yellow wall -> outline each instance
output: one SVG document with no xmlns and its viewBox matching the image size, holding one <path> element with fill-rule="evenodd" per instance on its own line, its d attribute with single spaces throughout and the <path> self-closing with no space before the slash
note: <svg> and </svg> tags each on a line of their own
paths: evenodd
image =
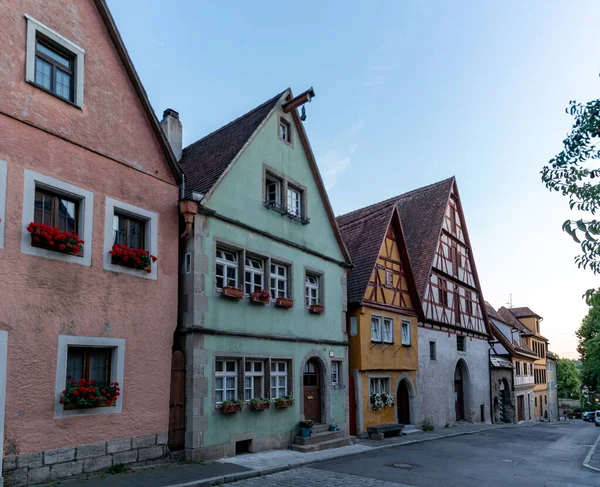
<svg viewBox="0 0 600 487">
<path fill-rule="evenodd" d="M 539 318 L 533 317 L 529 317 L 525 318 L 519 318 L 519 321 L 524 325 L 531 331 L 537 334 L 540 334 L 540 327 L 538 321 L 539 323 Z"/>
<path fill-rule="evenodd" d="M 394 406 L 374 411 L 370 405 L 370 386 L 369 373 L 363 371 L 360 375 L 362 394 L 363 427 L 365 431 L 370 426 L 388 423 L 392 423 L 396 422 L 396 396 L 394 399 Z M 379 371 L 371 375 L 382 376 L 390 376 L 390 382 L 391 392 L 395 397 L 397 393 L 396 389 L 399 377 L 404 372 L 392 371 Z M 416 371 L 406 373 L 410 378 L 416 390 Z M 411 423 L 415 423 L 417 418 L 411 418 Z M 410 400 L 417 400 L 415 398 Z"/>
</svg>

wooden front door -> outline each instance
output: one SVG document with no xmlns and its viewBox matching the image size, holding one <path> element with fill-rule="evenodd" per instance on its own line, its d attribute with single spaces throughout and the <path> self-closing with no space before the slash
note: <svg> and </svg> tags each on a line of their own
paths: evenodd
<svg viewBox="0 0 600 487">
<path fill-rule="evenodd" d="M 305 364 L 303 375 L 303 390 L 304 412 L 304 416 L 306 420 L 311 420 L 317 423 L 321 423 L 321 400 L 320 387 L 321 383 L 320 368 L 317 362 L 313 358 Z"/>
<path fill-rule="evenodd" d="M 458 365 L 455 371 L 454 381 L 455 401 L 456 421 L 460 420 L 465 419 L 464 410 L 463 384 L 462 373 Z"/>
<path fill-rule="evenodd" d="M 356 420 L 357 409 L 356 404 L 356 396 L 354 376 L 349 374 L 349 420 L 350 434 L 355 436 L 357 431 Z"/>
<path fill-rule="evenodd" d="M 170 451 L 184 448 L 185 444 L 185 358 L 183 352 L 177 351 L 173 353 L 172 360 L 171 386 L 170 397 L 170 405 L 169 428 L 168 443 Z"/>
<path fill-rule="evenodd" d="M 517 418 L 518 422 L 523 420 L 524 408 L 524 397 L 522 394 L 521 396 L 517 396 Z"/>
<path fill-rule="evenodd" d="M 397 413 L 398 423 L 403 424 L 410 424 L 410 403 L 408 387 L 405 379 L 399 383 L 396 397 Z"/>
</svg>

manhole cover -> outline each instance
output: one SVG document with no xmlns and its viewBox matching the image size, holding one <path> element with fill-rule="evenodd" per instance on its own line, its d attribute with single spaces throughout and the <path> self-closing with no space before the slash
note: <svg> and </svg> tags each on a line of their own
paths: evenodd
<svg viewBox="0 0 600 487">
<path fill-rule="evenodd" d="M 407 463 L 401 462 L 397 462 L 399 463 L 394 463 L 387 465 L 394 468 L 406 469 L 409 470 L 414 468 L 418 466 L 419 465 L 415 465 Z"/>
</svg>

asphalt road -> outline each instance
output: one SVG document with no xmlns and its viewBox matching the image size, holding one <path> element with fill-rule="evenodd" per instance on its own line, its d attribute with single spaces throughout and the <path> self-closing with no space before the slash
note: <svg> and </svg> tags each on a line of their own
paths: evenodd
<svg viewBox="0 0 600 487">
<path fill-rule="evenodd" d="M 228 484 L 232 487 L 275 487 L 288 486 L 317 487 L 396 487 L 400 486 L 437 487 L 533 486 L 564 487 L 600 486 L 600 473 L 583 468 L 582 463 L 600 432 L 592 423 L 574 422 L 568 423 L 539 424 L 530 427 L 498 429 L 471 435 L 460 436 L 401 446 L 395 448 L 338 459 L 272 475 Z"/>
</svg>

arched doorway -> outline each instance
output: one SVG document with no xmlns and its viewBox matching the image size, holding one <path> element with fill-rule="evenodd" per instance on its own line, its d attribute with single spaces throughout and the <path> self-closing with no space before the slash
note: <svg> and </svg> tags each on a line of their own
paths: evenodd
<svg viewBox="0 0 600 487">
<path fill-rule="evenodd" d="M 461 367 L 457 364 L 454 375 L 454 392 L 456 419 L 457 421 L 465 419 L 464 396 L 464 391 L 463 376 L 462 372 Z"/>
<path fill-rule="evenodd" d="M 500 418 L 499 418 L 501 422 L 507 422 L 511 421 L 511 411 L 510 413 L 511 405 L 510 390 L 510 386 L 508 382 L 505 378 L 502 378 L 500 382 L 499 389 L 499 408 Z"/>
<path fill-rule="evenodd" d="M 320 389 L 321 383 L 321 372 L 319 362 L 314 358 L 307 361 L 304 367 L 303 376 L 303 391 L 304 413 L 304 418 L 307 420 L 311 420 L 317 423 L 321 423 L 321 393 Z"/>
<path fill-rule="evenodd" d="M 398 386 L 396 397 L 397 419 L 398 423 L 407 425 L 411 424 L 410 419 L 410 397 L 408 383 L 405 379 L 401 380 Z"/>
</svg>

